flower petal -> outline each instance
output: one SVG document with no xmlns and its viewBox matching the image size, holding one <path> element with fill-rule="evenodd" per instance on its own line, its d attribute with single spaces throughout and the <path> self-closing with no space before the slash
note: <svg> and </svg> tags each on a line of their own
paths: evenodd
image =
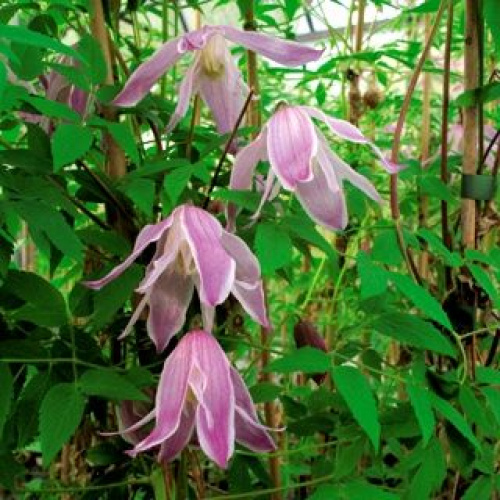
<svg viewBox="0 0 500 500">
<path fill-rule="evenodd" d="M 114 99 L 113 104 L 117 106 L 128 107 L 134 106 L 147 94 L 154 84 L 170 67 L 174 65 L 183 54 L 179 49 L 179 38 L 175 38 L 165 43 L 145 62 L 140 65 L 130 76 L 121 92 Z"/>
<path fill-rule="evenodd" d="M 298 184 L 296 194 L 305 211 L 319 224 L 331 229 L 336 230 L 345 228 L 347 224 L 347 211 L 344 196 L 340 186 L 336 179 L 332 169 L 328 164 L 322 166 L 320 160 L 314 167 L 314 176 L 312 180 L 308 182 Z"/>
<path fill-rule="evenodd" d="M 223 230 L 220 240 L 221 244 L 227 252 L 236 262 L 236 271 L 235 275 L 236 279 L 240 280 L 253 282 L 260 279 L 261 272 L 259 263 L 257 259 L 243 240 L 237 236 Z"/>
<path fill-rule="evenodd" d="M 172 461 L 188 444 L 193 433 L 195 421 L 195 407 L 191 404 L 186 404 L 185 408 L 181 415 L 181 418 L 177 432 L 161 444 L 160 451 L 158 457 L 158 462 L 167 461 Z"/>
<path fill-rule="evenodd" d="M 365 193 L 369 197 L 380 204 L 382 200 L 374 185 L 365 177 L 354 170 L 330 148 L 323 134 L 318 130 L 319 149 L 320 147 L 325 158 L 325 160 L 329 161 L 338 179 L 341 180 L 347 179 L 352 184 Z"/>
<path fill-rule="evenodd" d="M 231 366 L 231 380 L 233 384 L 236 408 L 235 417 L 235 424 L 236 440 L 253 451 L 260 452 L 272 451 L 276 449 L 276 445 L 264 427 L 260 424 L 249 392 L 242 378 L 235 368 Z"/>
<path fill-rule="evenodd" d="M 156 446 L 170 437 L 178 430 L 183 409 L 184 409 L 188 387 L 188 381 L 193 362 L 192 354 L 191 343 L 186 341 L 187 337 L 183 337 L 172 353 L 166 360 L 161 374 L 156 397 L 155 409 L 156 415 L 156 424 L 154 429 L 146 438 L 136 445 L 134 449 L 130 451 L 130 455 L 134 456 L 138 453 Z"/>
<path fill-rule="evenodd" d="M 186 316 L 186 312 L 192 297 L 194 286 L 192 278 L 188 276 L 176 272 L 174 268 L 162 274 L 152 287 L 149 296 L 149 314 L 147 322 L 147 328 L 149 336 L 154 343 L 158 352 L 162 352 L 167 346 L 174 335 L 181 329 L 184 324 Z"/>
<path fill-rule="evenodd" d="M 241 75 L 231 58 L 226 65 L 224 74 L 220 76 L 216 77 L 207 76 L 202 74 L 200 77 L 200 94 L 212 113 L 219 133 L 224 134 L 230 133 L 233 129 L 244 103 L 246 89 L 244 84 L 241 81 Z"/>
<path fill-rule="evenodd" d="M 116 267 L 104 277 L 98 280 L 92 281 L 87 281 L 83 282 L 84 285 L 92 289 L 99 289 L 123 273 L 146 248 L 151 243 L 158 241 L 165 231 L 169 229 L 173 222 L 173 216 L 171 215 L 157 224 L 147 225 L 141 230 L 136 240 L 132 253 L 128 256 L 126 260 Z"/>
<path fill-rule="evenodd" d="M 262 282 L 258 281 L 251 283 L 236 280 L 231 291 L 236 298 L 241 304 L 244 309 L 253 319 L 266 328 L 271 328 L 271 326 L 267 314 L 263 289 Z"/>
<path fill-rule="evenodd" d="M 169 121 L 166 128 L 166 132 L 170 133 L 185 115 L 192 95 L 196 94 L 198 85 L 197 81 L 199 78 L 200 69 L 199 67 L 198 58 L 196 58 L 192 65 L 187 70 L 178 90 L 178 100 L 176 108 Z"/>
<path fill-rule="evenodd" d="M 285 106 L 277 110 L 268 122 L 268 152 L 270 164 L 281 183 L 286 189 L 294 191 L 298 183 L 310 181 L 313 175 L 311 166 L 311 162 L 317 151 L 317 138 L 313 123 L 307 114 L 298 107 Z"/>
<path fill-rule="evenodd" d="M 296 42 L 281 40 L 271 36 L 250 31 L 244 31 L 228 26 L 218 26 L 226 38 L 237 44 L 241 45 L 248 49 L 256 52 L 278 63 L 288 66 L 295 66 L 305 64 L 308 62 L 318 60 L 321 56 L 324 50 L 317 50 Z"/>
<path fill-rule="evenodd" d="M 199 403 L 196 416 L 197 434 L 202 450 L 222 468 L 226 468 L 228 461 L 234 450 L 234 437 L 235 433 L 234 422 L 235 401 L 231 379 L 229 362 L 224 352 L 211 334 L 203 331 L 190 332 L 193 341 L 194 368 L 190 377 L 190 385 Z"/>
<path fill-rule="evenodd" d="M 234 281 L 235 271 L 235 262 L 225 251 L 220 242 L 222 228 L 217 220 L 207 212 L 199 208 L 185 205 L 181 214 L 182 226 L 200 277 L 200 284 L 199 289 L 200 301 L 210 306 L 214 306 L 223 302 L 229 294 Z"/>
<path fill-rule="evenodd" d="M 369 145 L 379 158 L 387 171 L 392 174 L 397 172 L 403 168 L 402 166 L 396 164 L 385 158 L 381 150 L 365 136 L 362 133 L 358 128 L 349 122 L 344 120 L 330 117 L 318 109 L 310 106 L 300 106 L 300 108 L 314 118 L 324 122 L 334 134 L 351 142 Z"/>
</svg>

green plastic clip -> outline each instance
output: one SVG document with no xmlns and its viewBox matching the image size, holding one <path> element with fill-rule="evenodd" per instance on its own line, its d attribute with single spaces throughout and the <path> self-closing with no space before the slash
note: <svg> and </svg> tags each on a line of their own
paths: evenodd
<svg viewBox="0 0 500 500">
<path fill-rule="evenodd" d="M 497 184 L 496 181 L 496 177 L 490 175 L 462 174 L 461 197 L 466 199 L 470 199 L 478 201 L 488 201 L 494 198 Z"/>
</svg>

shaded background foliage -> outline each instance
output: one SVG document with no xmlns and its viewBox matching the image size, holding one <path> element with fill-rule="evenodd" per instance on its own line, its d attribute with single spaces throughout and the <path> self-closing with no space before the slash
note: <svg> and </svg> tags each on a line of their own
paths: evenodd
<svg viewBox="0 0 500 500">
<path fill-rule="evenodd" d="M 84 289 L 79 280 L 101 276 L 127 255 L 139 228 L 187 200 L 201 206 L 227 137 L 218 136 L 204 108 L 199 122 L 191 111 L 168 138 L 162 133 L 176 103 L 176 88 L 187 61 L 167 73 L 157 89 L 134 108 L 118 111 L 107 106 L 130 72 L 164 40 L 193 27 L 194 10 L 201 9 L 201 21 L 214 24 L 228 17 L 240 27 L 252 17 L 258 30 L 296 39 L 298 23 L 320 20 L 330 31 L 313 37 L 327 49 L 320 63 L 306 69 L 283 69 L 259 59 L 260 111 L 267 117 L 280 99 L 317 105 L 332 115 L 351 119 L 383 149 L 390 149 L 409 78 L 422 52 L 424 36 L 439 9 L 454 4 L 451 43 L 452 64 L 448 138 L 453 143 L 452 126 L 461 125 L 464 109 L 477 108 L 487 126 L 499 128 L 497 66 L 500 44 L 500 24 L 494 0 L 482 0 L 482 75 L 473 91 L 463 88 L 463 50 L 467 1 L 419 3 L 376 0 L 345 2 L 236 2 L 102 1 L 112 51 L 112 74 L 95 27 L 95 2 L 58 0 L 47 2 L 4 2 L 0 8 L 0 436 L 0 494 L 26 498 L 210 498 L 381 498 L 497 498 L 499 490 L 500 377 L 497 356 L 500 261 L 496 204 L 478 201 L 477 236 L 474 246 L 462 245 L 460 180 L 463 143 L 476 142 L 469 136 L 446 154 L 450 182 L 442 181 L 443 62 L 447 23 L 440 21 L 423 73 L 430 83 L 420 82 L 410 102 L 399 161 L 408 167 L 399 175 L 400 223 L 391 219 L 388 204 L 379 208 L 346 185 L 350 218 L 348 229 L 333 235 L 316 228 L 293 197 L 284 194 L 266 206 L 257 224 L 245 226 L 259 202 L 258 193 L 227 190 L 232 157 L 225 163 L 208 209 L 220 215 L 222 202 L 232 201 L 243 209 L 239 233 L 256 253 L 267 281 L 269 307 L 275 330 L 265 338 L 232 301 L 217 309 L 217 337 L 241 371 L 256 403 L 272 415 L 267 422 L 287 429 L 275 435 L 280 448 L 270 459 L 238 448 L 227 472 L 219 470 L 195 450 L 163 469 L 147 454 L 132 460 L 123 453 L 129 446 L 122 438 L 103 438 L 98 432 L 116 429 L 115 407 L 123 400 L 148 403 L 147 389 L 156 384 L 163 360 L 148 341 L 143 320 L 125 343 L 116 340 L 130 317 L 146 257 L 99 293 Z M 375 183 L 385 199 L 389 199 L 388 180 L 365 149 L 337 142 L 334 147 L 345 160 Z M 396 16 L 381 25 L 365 23 L 361 45 L 357 43 L 355 26 L 366 3 L 368 7 L 394 6 Z M 420 283 L 413 280 L 397 241 L 396 223 L 419 268 Z M 337 9 L 350 11 L 348 26 L 338 30 L 328 24 Z M 80 89 L 90 96 L 80 113 L 71 106 L 67 96 Z M 56 95 L 47 95 L 47 78 L 63 75 L 67 85 Z M 442 201 L 448 206 L 449 239 L 441 237 Z M 184 331 L 199 324 L 199 307 L 193 303 Z M 248 141 L 255 128 L 246 126 L 238 131 L 239 141 Z M 243 72 L 247 63 L 246 53 L 235 47 Z M 485 172 L 496 176 L 494 165 Z"/>
</svg>

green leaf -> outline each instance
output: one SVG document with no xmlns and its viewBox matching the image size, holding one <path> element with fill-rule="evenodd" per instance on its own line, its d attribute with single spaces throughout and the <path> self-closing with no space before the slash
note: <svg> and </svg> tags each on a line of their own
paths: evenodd
<svg viewBox="0 0 500 500">
<path fill-rule="evenodd" d="M 345 500 L 400 500 L 400 496 L 389 492 L 373 484 L 360 480 L 355 480 L 344 485 L 342 498 Z"/>
<path fill-rule="evenodd" d="M 7 84 L 7 71 L 4 63 L 0 61 L 0 99 L 2 98 L 4 90 Z"/>
<path fill-rule="evenodd" d="M 45 116 L 52 118 L 56 118 L 73 122 L 80 122 L 81 118 L 79 114 L 67 105 L 59 102 L 35 96 L 26 96 L 21 98 L 36 109 L 40 113 Z M 73 138 L 73 142 L 75 143 L 77 139 Z"/>
<path fill-rule="evenodd" d="M 495 497 L 493 497 L 494 478 L 491 476 L 481 476 L 476 479 L 463 495 L 462 500 L 490 500 Z"/>
<path fill-rule="evenodd" d="M 80 54 L 86 68 L 86 72 L 92 84 L 97 85 L 103 83 L 107 75 L 107 69 L 106 64 L 100 45 L 92 36 L 85 34 L 80 39 L 78 43 L 78 51 Z"/>
<path fill-rule="evenodd" d="M 500 18 L 498 14 L 498 2 L 495 0 L 483 0 L 483 13 L 485 21 L 491 32 L 493 40 L 495 45 L 497 57 L 500 55 Z"/>
<path fill-rule="evenodd" d="M 23 305 L 12 314 L 18 320 L 25 319 L 41 326 L 52 327 L 60 326 L 67 323 L 68 318 L 66 304 L 62 294 L 53 286 L 48 282 L 39 276 L 33 273 L 24 271 L 10 270 L 7 277 L 4 287 L 12 294 L 26 302 L 27 303 Z"/>
<path fill-rule="evenodd" d="M 66 165 L 73 163 L 74 161 L 83 157 L 91 147 L 93 142 L 93 134 L 89 129 L 79 125 L 69 124 L 62 123 L 57 127 L 52 137 L 52 154 L 54 162 L 54 169 L 57 171 Z"/>
<path fill-rule="evenodd" d="M 429 323 L 416 316 L 403 313 L 386 313 L 375 319 L 371 325 L 377 332 L 390 337 L 400 342 L 422 349 L 428 349 L 438 353 L 454 357 L 456 354 L 455 348 L 450 342 L 439 330 Z"/>
<path fill-rule="evenodd" d="M 122 149 L 129 156 L 133 163 L 138 165 L 142 162 L 136 145 L 136 140 L 130 129 L 129 125 L 125 123 L 105 122 L 105 126 L 111 135 Z"/>
<path fill-rule="evenodd" d="M 332 369 L 332 376 L 338 391 L 345 401 L 351 412 L 354 418 L 366 433 L 374 446 L 375 450 L 379 450 L 381 428 L 378 415 L 377 404 L 370 386 L 365 378 L 356 368 L 349 366 L 339 366 Z"/>
<path fill-rule="evenodd" d="M 261 265 L 262 273 L 266 275 L 273 274 L 276 270 L 286 266 L 291 263 L 293 250 L 291 240 L 289 235 L 274 224 L 266 223 L 260 223 L 257 228 L 255 240 L 255 247 L 258 259 Z"/>
<path fill-rule="evenodd" d="M 380 267 L 373 264 L 371 260 L 365 252 L 360 251 L 357 257 L 357 267 L 361 282 L 360 296 L 362 300 L 368 299 L 368 298 L 379 295 L 385 292 L 387 288 L 387 272 Z"/>
<path fill-rule="evenodd" d="M 12 401 L 13 393 L 13 378 L 10 369 L 8 365 L 4 363 L 0 363 L 0 432 L 0 438 L 3 433 L 3 429 L 8 417 Z"/>
<path fill-rule="evenodd" d="M 420 386 L 413 384 L 408 384 L 407 387 L 408 394 L 422 433 L 422 439 L 425 446 L 434 434 L 435 419 L 428 390 Z"/>
<path fill-rule="evenodd" d="M 440 179 L 432 177 L 426 176 L 418 179 L 418 185 L 420 186 L 422 194 L 452 203 L 454 202 L 454 197 L 450 191 L 450 187 L 443 183 Z"/>
<path fill-rule="evenodd" d="M 480 366 L 476 368 L 476 382 L 480 384 L 500 385 L 500 371 L 492 368 Z"/>
<path fill-rule="evenodd" d="M 95 304 L 93 319 L 95 329 L 102 328 L 115 314 L 131 296 L 143 275 L 143 268 L 138 265 L 133 265 L 116 279 L 94 294 L 94 306 Z"/>
<path fill-rule="evenodd" d="M 137 207 L 146 215 L 151 216 L 155 199 L 155 182 L 152 180 L 139 178 L 125 184 L 122 189 L 132 200 Z"/>
<path fill-rule="evenodd" d="M 2 24 L 0 22 L 0 38 L 5 38 L 11 41 L 24 45 L 28 45 L 41 48 L 50 49 L 63 54 L 74 57 L 80 61 L 81 57 L 76 50 L 69 46 L 65 45 L 58 41 L 52 38 L 21 26 L 17 26 Z"/>
<path fill-rule="evenodd" d="M 78 390 L 76 385 L 72 383 L 62 383 L 54 386 L 50 389 L 43 400 L 40 410 L 40 438 L 43 462 L 44 466 L 48 467 L 49 465 L 63 446 L 70 438 L 76 430 L 82 418 L 86 402 L 84 397 Z"/>
<path fill-rule="evenodd" d="M 280 395 L 283 389 L 279 386 L 269 382 L 260 382 L 251 387 L 249 391 L 255 404 L 266 402 L 273 401 Z"/>
<path fill-rule="evenodd" d="M 84 372 L 78 382 L 78 384 L 83 393 L 90 396 L 98 396 L 109 399 L 116 400 L 133 400 L 148 401 L 148 397 L 127 379 L 110 370 L 102 369 L 92 369 Z"/>
<path fill-rule="evenodd" d="M 402 294 L 406 296 L 415 306 L 423 311 L 427 316 L 451 331 L 453 330 L 452 326 L 440 303 L 424 288 L 413 282 L 411 278 L 407 276 L 394 273 L 391 273 L 391 279 Z"/>
<path fill-rule="evenodd" d="M 172 172 L 165 176 L 163 187 L 165 192 L 168 196 L 168 200 L 172 208 L 175 207 L 181 195 L 188 184 L 194 171 L 190 166 L 184 165 L 177 168 Z"/>
<path fill-rule="evenodd" d="M 488 403 L 499 426 L 500 426 L 500 393 L 497 388 L 489 387 L 484 387 L 480 389 L 484 395 Z"/>
<path fill-rule="evenodd" d="M 307 373 L 319 373 L 327 371 L 330 367 L 330 359 L 328 355 L 322 351 L 312 347 L 307 346 L 299 349 L 290 354 L 284 356 L 271 362 L 266 368 L 265 371 L 271 372 L 286 373 L 298 372 Z"/>
<path fill-rule="evenodd" d="M 457 431 L 471 443 L 476 449 L 480 450 L 481 446 L 465 419 L 451 404 L 432 393 L 430 393 L 432 400 L 433 407 L 448 421 L 455 427 Z"/>
<path fill-rule="evenodd" d="M 484 408 L 484 404 L 477 399 L 472 388 L 466 385 L 462 385 L 460 388 L 459 399 L 460 404 L 468 420 L 479 426 L 483 432 L 488 433 L 493 430 Z"/>
<path fill-rule="evenodd" d="M 37 231 L 43 233 L 51 242 L 51 243 L 65 255 L 78 261 L 82 261 L 83 257 L 83 246 L 73 229 L 69 225 L 61 213 L 54 208 L 45 203 L 29 200 L 24 200 L 21 202 L 10 204 L 28 224 L 30 231 Z"/>
<path fill-rule="evenodd" d="M 496 286 L 494 285 L 490 276 L 483 268 L 475 264 L 470 264 L 469 262 L 468 266 L 475 280 L 487 294 L 494 304 L 500 304 L 500 298 L 499 293 Z"/>
<path fill-rule="evenodd" d="M 463 92 L 455 100 L 455 104 L 460 107 L 472 107 L 478 104 L 485 104 L 500 99 L 500 83 L 496 82 L 493 82 L 477 88 Z"/>
</svg>

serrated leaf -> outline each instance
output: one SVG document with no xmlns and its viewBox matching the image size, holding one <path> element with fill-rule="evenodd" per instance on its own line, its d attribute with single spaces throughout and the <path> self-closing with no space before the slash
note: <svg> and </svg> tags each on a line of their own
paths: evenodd
<svg viewBox="0 0 500 500">
<path fill-rule="evenodd" d="M 100 369 L 92 369 L 84 372 L 78 381 L 78 384 L 84 394 L 91 396 L 98 396 L 115 400 L 131 400 L 148 401 L 148 397 L 127 379 L 110 370 Z"/>
<path fill-rule="evenodd" d="M 380 443 L 380 437 L 381 429 L 376 402 L 371 388 L 364 376 L 356 368 L 349 366 L 339 366 L 332 369 L 332 376 L 338 391 L 346 403 L 356 421 L 367 434 L 375 449 L 378 451 Z"/>
<path fill-rule="evenodd" d="M 476 368 L 476 382 L 483 384 L 500 385 L 500 371 L 492 368 L 480 366 Z"/>
<path fill-rule="evenodd" d="M 153 206 L 155 199 L 155 182 L 147 179 L 136 179 L 126 184 L 122 189 L 132 200 L 137 207 L 148 216 L 152 215 Z"/>
<path fill-rule="evenodd" d="M 500 392 L 496 389 L 492 387 L 484 387 L 480 389 L 484 395 L 488 403 L 488 404 L 492 411 L 496 421 L 500 427 Z"/>
<path fill-rule="evenodd" d="M 391 273 L 391 279 L 402 294 L 410 300 L 415 306 L 423 311 L 427 316 L 451 331 L 453 330 L 452 326 L 440 303 L 424 288 L 413 282 L 412 279 L 407 276 L 394 273 Z"/>
<path fill-rule="evenodd" d="M 76 430 L 82 418 L 86 402 L 84 397 L 78 390 L 76 385 L 72 383 L 62 383 L 53 386 L 47 393 L 44 398 L 40 410 L 40 438 L 43 462 L 44 466 L 47 468 L 65 443 L 69 440 Z"/>
<path fill-rule="evenodd" d="M 105 125 L 109 132 L 118 144 L 136 165 L 140 165 L 141 159 L 136 144 L 136 140 L 127 123 L 105 122 Z"/>
<path fill-rule="evenodd" d="M 0 437 L 2 436 L 3 430 L 5 424 L 10 411 L 12 401 L 13 393 L 13 378 L 10 369 L 8 365 L 4 363 L 0 363 Z"/>
<path fill-rule="evenodd" d="M 475 280 L 487 294 L 494 304 L 500 303 L 499 294 L 497 287 L 493 283 L 491 278 L 487 272 L 481 267 L 475 264 L 470 264 L 469 262 L 468 266 Z"/>
<path fill-rule="evenodd" d="M 408 394 L 422 433 L 422 439 L 425 446 L 427 444 L 434 433 L 435 419 L 428 390 L 422 387 L 412 384 L 408 384 L 407 387 Z"/>
<path fill-rule="evenodd" d="M 78 51 L 81 55 L 81 57 L 86 68 L 86 73 L 93 85 L 98 85 L 103 83 L 107 75 L 107 66 L 99 43 L 90 35 L 84 34 L 80 39 L 78 43 Z"/>
<path fill-rule="evenodd" d="M 456 430 L 472 444 L 476 449 L 480 450 L 481 446 L 465 419 L 451 404 L 432 393 L 430 393 L 431 395 L 433 407 L 449 422 L 454 426 Z"/>
<path fill-rule="evenodd" d="M 271 401 L 275 400 L 282 392 L 282 388 L 279 386 L 269 382 L 260 382 L 251 387 L 249 391 L 255 404 Z"/>
<path fill-rule="evenodd" d="M 257 256 L 261 265 L 263 275 L 273 274 L 276 270 L 286 266 L 291 263 L 293 250 L 291 240 L 289 234 L 285 232 L 273 224 L 267 223 L 258 224 L 255 240 L 255 247 Z"/>
<path fill-rule="evenodd" d="M 439 330 L 429 323 L 416 316 L 402 313 L 386 313 L 376 318 L 371 325 L 377 332 L 390 337 L 400 342 L 422 349 L 427 349 L 442 354 L 455 357 L 456 353 L 455 348 L 451 343 Z"/>
<path fill-rule="evenodd" d="M 495 497 L 493 497 L 494 478 L 491 476 L 481 476 L 476 479 L 463 495 L 462 500 L 490 500 Z"/>
<path fill-rule="evenodd" d="M 91 130 L 80 125 L 68 124 L 63 123 L 57 127 L 52 137 L 51 147 L 54 164 L 54 169 L 57 171 L 66 165 L 73 163 L 76 160 L 82 158 L 92 145 L 93 137 Z"/>
<path fill-rule="evenodd" d="M 357 267 L 361 282 L 361 287 L 360 296 L 362 300 L 384 293 L 387 288 L 387 272 L 383 269 L 373 264 L 371 260 L 365 252 L 361 251 L 357 257 Z"/>
<path fill-rule="evenodd" d="M 328 370 L 330 366 L 330 358 L 326 353 L 320 350 L 308 346 L 299 349 L 290 354 L 284 356 L 271 362 L 264 371 L 283 373 L 301 372 L 304 373 L 315 373 L 324 372 Z"/>
</svg>

